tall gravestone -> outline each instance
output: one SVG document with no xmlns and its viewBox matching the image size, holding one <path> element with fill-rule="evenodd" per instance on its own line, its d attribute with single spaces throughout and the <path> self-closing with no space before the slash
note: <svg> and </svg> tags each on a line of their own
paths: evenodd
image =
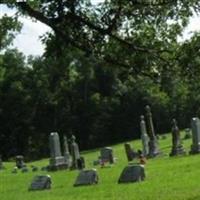
<svg viewBox="0 0 200 200">
<path fill-rule="evenodd" d="M 183 155 L 185 154 L 181 140 L 180 133 L 179 129 L 177 125 L 176 119 L 173 119 L 172 122 L 172 149 L 170 155 L 170 156 Z"/>
<path fill-rule="evenodd" d="M 76 137 L 73 135 L 72 134 L 71 141 L 71 154 L 72 158 L 71 169 L 78 169 L 78 161 L 80 158 L 80 154 L 78 145 L 75 140 L 76 140 Z"/>
<path fill-rule="evenodd" d="M 66 169 L 67 167 L 67 165 L 64 158 L 61 153 L 60 141 L 59 136 L 57 132 L 52 132 L 49 137 L 50 151 L 49 169 L 51 171 L 63 169 Z"/>
<path fill-rule="evenodd" d="M 200 122 L 199 118 L 192 118 L 191 122 L 192 134 L 192 142 L 190 154 L 193 154 L 200 153 Z"/>
<path fill-rule="evenodd" d="M 71 157 L 69 152 L 69 148 L 67 138 L 65 135 L 63 139 L 64 139 L 64 145 L 63 143 L 64 149 L 64 156 L 63 154 L 65 161 L 65 162 L 68 166 L 69 168 L 71 164 Z"/>
<path fill-rule="evenodd" d="M 148 147 L 149 142 L 149 138 L 147 134 L 146 125 L 144 118 L 144 117 L 142 114 L 140 118 L 141 119 L 140 123 L 141 137 L 142 145 L 143 149 L 142 152 L 143 150 L 143 155 L 146 156 L 149 154 L 149 145 Z"/>
<path fill-rule="evenodd" d="M 155 133 L 154 128 L 152 117 L 151 109 L 150 106 L 147 105 L 146 108 L 146 113 L 147 125 L 147 129 L 149 137 L 149 151 L 148 156 L 150 157 L 154 157 L 158 155 L 159 154 L 158 143 Z"/>
</svg>

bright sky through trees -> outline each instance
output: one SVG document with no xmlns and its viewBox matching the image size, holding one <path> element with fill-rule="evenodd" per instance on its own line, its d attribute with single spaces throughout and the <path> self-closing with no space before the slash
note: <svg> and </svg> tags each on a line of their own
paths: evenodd
<svg viewBox="0 0 200 200">
<path fill-rule="evenodd" d="M 26 55 L 41 55 L 44 51 L 44 47 L 40 41 L 40 37 L 48 31 L 50 31 L 50 28 L 43 24 L 37 21 L 38 22 L 29 19 L 31 18 L 24 18 L 20 17 L 20 21 L 23 23 L 23 27 L 21 33 L 17 35 L 16 40 L 15 38 L 13 46 L 16 47 Z M 199 20 L 200 22 L 200 16 L 193 16 L 195 17 L 191 18 L 189 26 L 186 28 L 182 38 L 180 38 L 180 41 L 184 39 L 187 39 L 191 37 L 193 31 L 200 31 L 200 25 Z M 5 13 L 10 16 L 14 15 L 16 11 L 13 9 L 8 9 L 5 5 L 1 4 L 0 5 L 0 17 Z M 102 2 L 102 0 L 93 0 L 93 3 L 98 3 Z"/>
</svg>

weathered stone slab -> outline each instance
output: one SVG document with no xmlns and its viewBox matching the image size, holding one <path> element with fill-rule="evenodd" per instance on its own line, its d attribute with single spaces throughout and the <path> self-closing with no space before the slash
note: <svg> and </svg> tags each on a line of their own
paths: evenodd
<svg viewBox="0 0 200 200">
<path fill-rule="evenodd" d="M 118 183 L 124 183 L 139 182 L 144 180 L 145 178 L 145 171 L 143 166 L 141 165 L 128 165 L 130 166 L 126 166 L 123 170 L 118 181 Z"/>
<path fill-rule="evenodd" d="M 31 186 L 30 184 L 29 190 L 40 190 L 51 189 L 51 177 L 48 175 L 41 175 L 39 176 L 35 176 L 33 180 L 32 181 Z"/>
<path fill-rule="evenodd" d="M 86 170 L 80 171 L 80 172 L 74 184 L 74 186 L 92 185 L 97 184 L 99 179 L 98 176 L 96 169 L 92 169 L 90 170 Z"/>
</svg>

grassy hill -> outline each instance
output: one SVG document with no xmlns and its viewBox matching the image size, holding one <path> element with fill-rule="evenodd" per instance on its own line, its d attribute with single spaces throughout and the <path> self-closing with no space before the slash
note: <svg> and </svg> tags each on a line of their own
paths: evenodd
<svg viewBox="0 0 200 200">
<path fill-rule="evenodd" d="M 200 200 L 200 194 L 199 184 L 200 180 L 200 155 L 188 155 L 180 157 L 172 158 L 168 156 L 171 149 L 171 135 L 167 135 L 165 140 L 159 139 L 160 148 L 163 153 L 163 155 L 157 158 L 148 160 L 146 167 L 146 180 L 140 183 L 122 184 L 117 184 L 119 176 L 122 170 L 127 164 L 127 159 L 125 153 L 123 144 L 120 144 L 113 146 L 115 156 L 117 157 L 117 163 L 109 168 L 104 168 L 96 167 L 99 175 L 99 185 L 91 186 L 72 187 L 79 171 L 72 171 L 46 172 L 42 171 L 34 172 L 12 174 L 11 171 L 15 163 L 4 163 L 6 170 L 0 171 L 0 200 L 103 200 L 107 199 L 112 200 L 152 200 L 174 200 Z M 28 187 L 30 184 L 33 177 L 38 174 L 47 174 L 47 173 L 51 175 L 53 184 L 52 185 L 52 189 L 48 191 L 29 192 Z M 83 152 L 86 162 L 87 168 L 93 168 L 93 161 L 97 159 L 99 155 L 99 149 L 88 152 Z M 30 163 L 26 164 L 29 166 L 33 164 L 39 167 L 48 165 L 48 158 L 40 161 Z M 131 145 L 136 149 L 141 149 L 141 143 L 138 139 L 137 141 L 131 141 Z M 191 143 L 191 139 L 183 141 L 184 146 L 188 153 Z"/>
</svg>

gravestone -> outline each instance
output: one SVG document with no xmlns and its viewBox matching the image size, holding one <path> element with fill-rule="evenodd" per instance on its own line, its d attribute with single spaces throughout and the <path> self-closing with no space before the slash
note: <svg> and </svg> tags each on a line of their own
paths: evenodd
<svg viewBox="0 0 200 200">
<path fill-rule="evenodd" d="M 179 128 L 178 129 L 177 123 L 175 119 L 173 119 L 172 122 L 172 149 L 170 155 L 170 156 L 183 155 L 185 154 L 185 152 L 181 143 L 181 140 Z"/>
<path fill-rule="evenodd" d="M 97 184 L 99 179 L 98 176 L 96 169 L 92 169 L 90 170 L 84 170 L 80 171 L 80 172 L 74 184 L 74 186 L 92 185 Z"/>
<path fill-rule="evenodd" d="M 66 169 L 68 167 L 66 163 L 64 158 L 61 153 L 60 141 L 59 136 L 57 132 L 52 132 L 49 137 L 50 149 L 50 158 L 49 163 L 48 170 L 53 171 L 57 170 Z"/>
<path fill-rule="evenodd" d="M 85 168 L 85 162 L 84 157 L 80 156 L 80 157 L 77 161 L 77 166 L 79 170 L 81 170 Z"/>
<path fill-rule="evenodd" d="M 142 151 L 144 156 L 147 156 L 149 153 L 149 145 L 148 147 L 149 142 L 149 138 L 147 134 L 146 125 L 144 118 L 144 117 L 142 114 L 140 118 L 141 119 L 140 124 L 141 135 L 142 147 L 143 147 Z"/>
<path fill-rule="evenodd" d="M 200 122 L 199 118 L 192 118 L 191 122 L 192 134 L 192 142 L 190 154 L 193 154 L 200 153 Z"/>
<path fill-rule="evenodd" d="M 125 143 L 124 146 L 126 154 L 128 161 L 129 162 L 133 160 L 137 157 L 137 152 L 134 151 L 131 147 L 129 143 Z"/>
<path fill-rule="evenodd" d="M 149 152 L 148 156 L 150 157 L 154 157 L 158 155 L 159 153 L 158 147 L 158 143 L 155 133 L 153 123 L 151 110 L 150 106 L 147 105 L 146 108 L 146 113 L 147 123 L 147 127 L 149 138 Z"/>
<path fill-rule="evenodd" d="M 25 164 L 24 161 L 24 157 L 22 155 L 18 155 L 17 157 L 16 155 L 16 165 L 18 169 L 20 169 L 27 166 Z"/>
<path fill-rule="evenodd" d="M 39 176 L 35 176 L 33 180 L 32 181 L 31 186 L 30 184 L 29 190 L 33 191 L 34 190 L 40 190 L 51 189 L 51 177 L 48 175 L 41 175 Z"/>
<path fill-rule="evenodd" d="M 18 172 L 18 168 L 16 167 L 14 167 L 12 171 L 11 172 L 11 173 L 16 174 Z"/>
<path fill-rule="evenodd" d="M 72 158 L 71 169 L 78 169 L 78 161 L 80 158 L 80 154 L 78 145 L 75 140 L 76 140 L 76 137 L 73 135 L 72 134 L 71 141 L 71 154 Z"/>
<path fill-rule="evenodd" d="M 145 178 L 145 171 L 143 166 L 139 165 L 128 165 L 130 166 L 126 166 L 123 170 L 118 181 L 118 183 L 124 183 L 139 182 L 144 180 Z"/>
<path fill-rule="evenodd" d="M 21 172 L 24 173 L 28 172 L 30 170 L 26 167 L 22 167 L 24 168 L 21 168 Z"/>
<path fill-rule="evenodd" d="M 185 134 L 184 139 L 188 139 L 192 138 L 191 129 L 187 128 L 185 130 Z"/>
<path fill-rule="evenodd" d="M 64 141 L 63 145 L 64 149 L 64 154 L 63 154 L 65 162 L 69 168 L 71 164 L 71 157 L 69 152 L 69 148 L 67 138 L 66 136 L 63 137 Z"/>
<path fill-rule="evenodd" d="M 115 163 L 114 162 L 113 149 L 110 147 L 105 147 L 101 149 L 100 152 L 100 157 L 99 157 L 101 161 L 101 163 L 109 162 L 111 164 Z"/>
<path fill-rule="evenodd" d="M 38 171 L 38 167 L 36 166 L 31 166 L 32 170 L 32 172 L 34 172 Z"/>
</svg>

